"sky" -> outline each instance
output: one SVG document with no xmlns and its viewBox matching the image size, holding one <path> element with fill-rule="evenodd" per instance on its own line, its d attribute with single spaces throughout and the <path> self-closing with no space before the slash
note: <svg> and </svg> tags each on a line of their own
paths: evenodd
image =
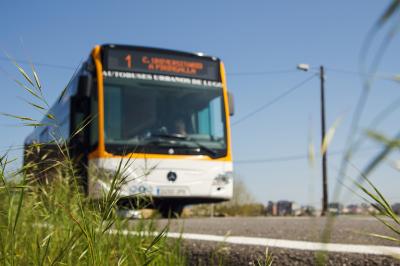
<svg viewBox="0 0 400 266">
<path fill-rule="evenodd" d="M 0 112 L 34 117 L 40 120 L 41 114 L 33 112 L 23 99 L 28 95 L 12 80 L 19 76 L 15 67 L 6 57 L 6 53 L 18 60 L 30 60 L 35 62 L 47 100 L 53 103 L 81 61 L 87 58 L 95 44 L 111 43 L 139 45 L 203 53 L 219 57 L 224 61 L 227 72 L 228 89 L 234 94 L 236 113 L 232 120 L 232 137 L 235 175 L 242 179 L 255 199 L 263 203 L 285 199 L 304 204 L 320 205 L 321 199 L 321 173 L 319 153 L 320 134 L 320 81 L 316 75 L 321 64 L 326 68 L 326 124 L 329 129 L 338 119 L 342 120 L 329 147 L 328 160 L 329 191 L 331 198 L 338 179 L 338 172 L 356 104 L 362 90 L 363 77 L 358 74 L 360 53 L 368 32 L 390 3 L 385 1 L 189 1 L 2 1 L 0 23 L 3 27 L 0 33 Z M 392 137 L 397 133 L 400 110 L 396 109 L 371 125 L 377 115 L 400 96 L 400 83 L 378 78 L 373 83 L 366 106 L 355 135 L 365 139 L 359 151 L 355 154 L 344 182 L 345 186 L 351 186 L 351 182 L 380 149 L 379 143 L 365 137 L 366 130 L 370 129 Z M 388 44 L 377 70 L 379 77 L 400 74 L 399 46 L 400 40 L 397 35 L 388 42 L 384 41 L 385 27 L 371 42 L 371 49 L 365 58 L 368 63 L 377 54 L 380 41 Z M 400 202 L 400 172 L 392 166 L 399 158 L 397 150 L 372 173 L 371 179 L 391 201 Z M 18 126 L 9 118 L 0 115 L 0 149 L 2 154 L 11 147 L 16 150 L 9 155 L 20 157 L 21 153 L 18 149 L 32 129 Z M 341 184 L 341 202 L 360 202 L 360 198 Z M 315 165 L 310 165 L 307 155 L 309 144 L 314 144 L 317 155 Z M 303 72 L 295 69 L 298 63 L 308 63 L 313 71 Z"/>
</svg>

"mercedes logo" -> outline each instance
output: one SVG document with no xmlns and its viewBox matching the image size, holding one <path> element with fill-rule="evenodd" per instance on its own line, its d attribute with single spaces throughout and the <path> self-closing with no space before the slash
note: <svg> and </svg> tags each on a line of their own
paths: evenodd
<svg viewBox="0 0 400 266">
<path fill-rule="evenodd" d="M 168 171 L 167 177 L 168 181 L 175 182 L 177 178 L 177 174 L 174 172 L 170 171 L 169 173 Z"/>
</svg>

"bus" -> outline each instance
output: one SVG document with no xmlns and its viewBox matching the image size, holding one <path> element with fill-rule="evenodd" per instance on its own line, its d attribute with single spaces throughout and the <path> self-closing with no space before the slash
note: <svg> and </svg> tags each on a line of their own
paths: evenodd
<svg viewBox="0 0 400 266">
<path fill-rule="evenodd" d="M 158 209 L 164 217 L 172 213 L 180 215 L 185 205 L 221 202 L 231 199 L 233 191 L 233 171 L 230 126 L 230 116 L 234 114 L 233 98 L 227 89 L 224 65 L 220 59 L 202 54 L 146 47 L 110 44 L 95 46 L 88 59 L 82 63 L 56 102 L 49 110 L 50 115 L 46 115 L 41 123 L 45 126 L 38 127 L 27 137 L 24 144 L 26 153 L 24 160 L 25 164 L 37 160 L 41 155 L 27 152 L 30 146 L 39 143 L 50 148 L 55 139 L 65 139 L 72 158 L 79 158 L 79 177 L 88 196 L 94 198 L 99 198 L 110 188 L 106 178 L 99 178 L 99 176 L 112 176 L 123 162 L 130 160 L 127 171 L 128 177 L 120 190 L 121 204 L 132 204 L 133 199 L 139 195 L 149 197 L 152 207 Z M 57 118 L 57 123 L 51 126 L 48 120 L 53 116 Z M 90 123 L 76 132 L 83 122 L 90 119 Z"/>
</svg>

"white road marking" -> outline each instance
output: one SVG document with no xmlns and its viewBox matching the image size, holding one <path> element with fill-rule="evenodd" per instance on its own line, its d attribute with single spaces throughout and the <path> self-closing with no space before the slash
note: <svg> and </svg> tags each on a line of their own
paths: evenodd
<svg viewBox="0 0 400 266">
<path fill-rule="evenodd" d="M 345 244 L 333 243 L 326 243 L 302 241 L 278 239 L 263 238 L 255 237 L 233 236 L 226 236 L 202 234 L 186 233 L 169 232 L 165 235 L 170 238 L 181 238 L 187 240 L 195 240 L 215 242 L 220 242 L 232 244 L 250 245 L 257 246 L 273 247 L 287 249 L 291 249 L 313 251 L 338 252 L 341 253 L 354 253 L 372 255 L 384 255 L 396 257 L 400 258 L 400 247 L 376 245 Z M 110 234 L 137 235 L 148 235 L 149 233 L 155 236 L 159 234 L 159 232 L 143 232 L 124 230 L 119 230 L 111 229 L 107 231 Z M 51 227 L 47 224 L 37 224 L 38 227 Z"/>
<path fill-rule="evenodd" d="M 168 232 L 166 237 L 173 238 L 181 238 L 187 240 L 196 240 L 227 243 L 232 244 L 236 244 L 260 246 L 290 249 L 313 251 L 339 252 L 342 253 L 354 253 L 376 255 L 400 256 L 400 247 L 372 245 L 347 244 L 329 243 L 325 243 L 302 241 L 276 239 L 252 237 L 234 236 L 225 236 L 201 234 L 185 233 Z M 119 233 L 136 235 L 140 234 L 139 232 L 125 230 L 119 231 Z M 117 229 L 109 233 L 118 233 Z M 154 232 L 154 236 L 159 233 Z"/>
</svg>

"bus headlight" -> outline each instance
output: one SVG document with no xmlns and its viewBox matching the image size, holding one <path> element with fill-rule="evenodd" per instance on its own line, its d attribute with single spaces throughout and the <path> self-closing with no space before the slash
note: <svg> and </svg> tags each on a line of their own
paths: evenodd
<svg viewBox="0 0 400 266">
<path fill-rule="evenodd" d="M 116 174 L 115 171 L 103 168 L 99 168 L 98 170 L 97 168 L 96 178 L 107 182 L 112 181 Z"/>
<path fill-rule="evenodd" d="M 223 186 L 227 185 L 232 182 L 233 178 L 233 173 L 229 171 L 230 172 L 225 172 L 221 174 L 220 174 L 216 177 L 214 179 L 212 184 L 216 186 Z"/>
<path fill-rule="evenodd" d="M 108 182 L 112 182 L 115 178 L 115 181 L 117 181 L 117 183 L 125 183 L 129 181 L 129 176 L 126 172 L 122 171 L 118 172 L 119 171 L 103 168 L 99 168 L 95 174 L 95 176 L 98 179 Z"/>
</svg>

